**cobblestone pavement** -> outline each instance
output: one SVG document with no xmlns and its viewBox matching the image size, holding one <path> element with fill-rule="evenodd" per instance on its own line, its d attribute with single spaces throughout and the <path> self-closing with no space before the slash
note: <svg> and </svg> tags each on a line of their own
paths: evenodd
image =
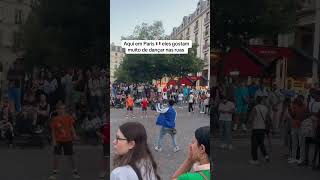
<svg viewBox="0 0 320 180">
<path fill-rule="evenodd" d="M 23 149 L 8 149 L 1 146 L 0 153 L 0 180 L 47 180 L 50 175 L 52 166 L 52 147 L 48 146 L 43 149 L 29 149 L 31 148 Z M 82 180 L 94 180 L 98 179 L 100 168 L 102 153 L 102 148 L 99 146 L 75 145 L 76 161 L 79 172 Z M 64 157 L 60 162 L 60 170 L 59 175 L 57 180 L 72 180 L 71 172 L 72 172 L 71 166 Z"/>
<path fill-rule="evenodd" d="M 209 116 L 195 111 L 195 113 L 187 113 L 187 106 L 184 106 L 183 109 L 180 107 L 176 107 L 177 113 L 177 120 L 176 124 L 177 134 L 177 142 L 181 149 L 182 150 L 174 154 L 173 147 L 170 136 L 166 135 L 163 142 L 163 151 L 159 153 L 159 152 L 154 151 L 154 145 L 155 141 L 158 136 L 159 132 L 159 128 L 155 124 L 155 120 L 157 113 L 154 111 L 148 110 L 148 119 L 141 119 L 141 113 L 140 109 L 136 108 L 133 112 L 137 115 L 135 119 L 126 119 L 125 116 L 126 111 L 123 109 L 111 109 L 111 138 L 114 138 L 117 128 L 121 124 L 128 121 L 137 121 L 143 123 L 147 131 L 148 135 L 148 140 L 149 146 L 153 154 L 158 165 L 158 170 L 161 178 L 165 180 L 169 180 L 173 174 L 186 157 L 188 150 L 188 144 L 190 143 L 196 129 L 202 126 L 207 126 L 210 124 L 210 120 Z M 113 149 L 111 146 L 111 154 L 113 153 Z"/>
<path fill-rule="evenodd" d="M 283 146 L 278 138 L 272 139 L 272 150 L 270 154 L 271 161 L 270 163 L 266 163 L 261 159 L 262 164 L 258 166 L 251 165 L 247 162 L 251 159 L 250 150 L 250 143 L 249 138 L 243 138 L 243 136 L 238 136 L 233 139 L 233 150 L 229 151 L 223 150 L 218 147 L 220 143 L 218 138 L 216 136 L 213 140 L 213 179 L 226 180 L 236 179 L 257 180 L 278 180 L 282 179 L 297 180 L 305 179 L 306 180 L 316 180 L 320 179 L 320 171 L 315 171 L 310 167 L 300 167 L 295 164 L 288 164 L 286 155 L 288 151 Z M 312 157 L 313 153 L 311 150 L 310 157 Z M 261 153 L 258 155 L 261 157 Z"/>
</svg>

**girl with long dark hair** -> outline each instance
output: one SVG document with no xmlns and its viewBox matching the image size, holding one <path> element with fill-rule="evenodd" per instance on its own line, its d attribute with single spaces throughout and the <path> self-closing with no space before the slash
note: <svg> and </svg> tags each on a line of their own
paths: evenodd
<svg viewBox="0 0 320 180">
<path fill-rule="evenodd" d="M 157 166 L 150 150 L 147 143 L 147 134 L 145 129 L 143 125 L 137 122 L 128 122 L 121 125 L 118 130 L 116 134 L 115 140 L 113 141 L 113 145 L 116 156 L 115 156 L 113 164 L 115 169 L 112 170 L 110 177 L 111 180 L 160 180 L 160 177 L 157 173 Z"/>
</svg>

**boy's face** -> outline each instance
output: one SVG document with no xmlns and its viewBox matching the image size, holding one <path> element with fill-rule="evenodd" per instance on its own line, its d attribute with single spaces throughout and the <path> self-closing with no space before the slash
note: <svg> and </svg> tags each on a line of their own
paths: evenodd
<svg viewBox="0 0 320 180">
<path fill-rule="evenodd" d="M 58 114 L 61 115 L 65 114 L 65 107 L 66 106 L 62 105 L 58 107 L 57 110 Z"/>
</svg>

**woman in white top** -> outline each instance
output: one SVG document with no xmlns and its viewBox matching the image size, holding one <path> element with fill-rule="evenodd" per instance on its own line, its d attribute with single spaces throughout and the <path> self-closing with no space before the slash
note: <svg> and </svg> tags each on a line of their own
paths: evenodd
<svg viewBox="0 0 320 180">
<path fill-rule="evenodd" d="M 113 143 L 115 154 L 113 165 L 115 169 L 113 169 L 110 176 L 110 180 L 160 180 L 160 177 L 157 173 L 157 166 L 152 155 L 147 143 L 147 134 L 145 129 L 143 125 L 139 123 L 135 122 L 128 122 L 120 126 L 116 134 L 116 137 Z"/>
<path fill-rule="evenodd" d="M 257 151 L 259 147 L 266 161 L 269 162 L 269 157 L 267 153 L 266 148 L 264 144 L 264 140 L 267 128 L 268 121 L 270 121 L 270 117 L 268 117 L 268 108 L 264 105 L 262 103 L 263 97 L 259 96 L 258 96 L 256 100 L 257 104 L 254 107 L 250 115 L 250 120 L 252 123 L 251 147 L 251 149 L 252 160 L 249 161 L 250 164 L 255 164 L 253 165 L 259 164 Z"/>
</svg>

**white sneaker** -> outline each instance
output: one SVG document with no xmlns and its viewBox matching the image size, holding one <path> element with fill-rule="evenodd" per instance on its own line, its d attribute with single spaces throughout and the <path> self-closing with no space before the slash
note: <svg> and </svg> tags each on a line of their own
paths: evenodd
<svg viewBox="0 0 320 180">
<path fill-rule="evenodd" d="M 298 162 L 298 160 L 294 159 L 290 159 L 292 160 L 288 161 L 288 163 L 293 164 Z"/>
<path fill-rule="evenodd" d="M 157 146 L 155 146 L 155 150 L 159 152 L 163 151 L 161 150 L 163 149 Z"/>
<path fill-rule="evenodd" d="M 80 176 L 77 171 L 74 171 L 72 177 L 75 179 L 80 179 Z"/>
<path fill-rule="evenodd" d="M 179 146 L 176 146 L 173 151 L 176 153 L 176 152 L 180 151 L 180 150 Z"/>
<path fill-rule="evenodd" d="M 244 124 L 242 124 L 242 129 L 245 131 L 247 131 L 246 125 Z"/>
<path fill-rule="evenodd" d="M 226 144 L 222 144 L 219 146 L 221 149 L 224 149 L 228 146 Z"/>
<path fill-rule="evenodd" d="M 238 126 L 236 123 L 233 128 L 234 131 L 237 130 Z"/>
<path fill-rule="evenodd" d="M 250 160 L 249 163 L 253 165 L 259 165 L 261 163 L 257 160 Z"/>
</svg>

